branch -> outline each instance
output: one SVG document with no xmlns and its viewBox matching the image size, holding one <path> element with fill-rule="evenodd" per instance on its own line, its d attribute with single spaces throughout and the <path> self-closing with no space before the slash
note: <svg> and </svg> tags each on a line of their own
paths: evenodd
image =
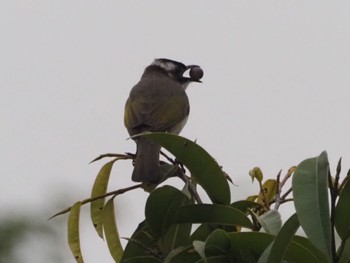
<svg viewBox="0 0 350 263">
<path fill-rule="evenodd" d="M 193 185 L 190 179 L 184 174 L 182 170 L 179 171 L 181 171 L 179 177 L 181 179 L 188 185 L 189 189 L 189 190 L 191 194 L 198 204 L 202 204 L 203 203 L 196 189 Z"/>
<path fill-rule="evenodd" d="M 285 203 L 286 197 L 291 193 L 292 189 L 293 188 L 288 189 L 285 194 L 284 194 L 281 196 L 282 189 L 285 184 L 292 175 L 297 167 L 293 166 L 289 169 L 288 169 L 287 173 L 281 181 L 280 180 L 281 171 L 278 173 L 276 181 L 277 181 L 277 188 L 275 200 L 272 201 L 275 202 L 275 209 L 278 210 L 279 206 L 283 203 Z"/>
<path fill-rule="evenodd" d="M 113 195 L 119 195 L 131 190 L 133 190 L 141 187 L 142 185 L 143 184 L 139 184 L 129 187 L 120 189 L 107 193 L 106 194 L 83 200 L 81 202 L 82 205 L 93 202 L 94 201 Z M 57 216 L 62 215 L 70 211 L 72 207 L 69 207 L 59 212 L 49 218 L 48 220 L 50 220 Z"/>
<path fill-rule="evenodd" d="M 132 159 L 134 158 L 134 154 L 128 153 L 124 154 L 112 153 L 105 153 L 107 154 L 102 154 L 97 157 L 90 162 L 90 164 L 94 162 L 102 159 L 108 157 L 116 157 L 120 159 Z"/>
</svg>

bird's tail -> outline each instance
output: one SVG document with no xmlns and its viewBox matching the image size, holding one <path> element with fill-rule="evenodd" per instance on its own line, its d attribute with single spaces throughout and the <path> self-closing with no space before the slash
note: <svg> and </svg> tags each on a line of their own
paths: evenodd
<svg viewBox="0 0 350 263">
<path fill-rule="evenodd" d="M 139 137 L 137 140 L 137 151 L 135 161 L 134 170 L 132 174 L 132 180 L 135 182 L 144 182 L 149 183 L 156 184 L 160 181 L 161 177 L 160 168 L 159 163 L 160 145 L 156 143 L 145 138 Z"/>
</svg>

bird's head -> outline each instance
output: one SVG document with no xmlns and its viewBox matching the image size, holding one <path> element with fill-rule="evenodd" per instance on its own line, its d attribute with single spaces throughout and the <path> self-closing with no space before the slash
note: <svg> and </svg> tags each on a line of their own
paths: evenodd
<svg viewBox="0 0 350 263">
<path fill-rule="evenodd" d="M 155 72 L 160 73 L 158 74 L 163 74 L 178 82 L 185 88 L 187 87 L 190 82 L 199 82 L 203 75 L 203 70 L 199 66 L 195 65 L 189 65 L 187 66 L 180 62 L 168 59 L 163 58 L 159 58 L 154 60 L 152 64 L 147 67 L 144 74 Z"/>
</svg>

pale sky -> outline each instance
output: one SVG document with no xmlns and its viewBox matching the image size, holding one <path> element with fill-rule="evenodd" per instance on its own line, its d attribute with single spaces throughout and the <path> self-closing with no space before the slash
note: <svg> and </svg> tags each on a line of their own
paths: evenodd
<svg viewBox="0 0 350 263">
<path fill-rule="evenodd" d="M 181 135 L 195 140 L 209 152 L 232 178 L 238 187 L 232 186 L 232 202 L 258 192 L 257 185 L 252 185 L 247 172 L 255 166 L 260 166 L 267 178 L 274 178 L 281 168 L 285 173 L 290 166 L 296 165 L 304 159 L 318 155 L 324 150 L 328 151 L 332 172 L 339 157 L 343 157 L 343 176 L 350 167 L 350 124 L 348 115 L 350 111 L 350 1 L 344 1 L 100 1 L 66 1 L 12 0 L 0 2 L 0 106 L 0 171 L 2 182 L 0 186 L 0 210 L 8 215 L 39 210 L 48 217 L 57 211 L 89 196 L 93 181 L 103 162 L 87 165 L 94 157 L 107 152 L 133 152 L 135 147 L 123 125 L 124 104 L 132 86 L 137 83 L 145 67 L 156 58 L 163 57 L 179 61 L 185 64 L 199 64 L 204 70 L 203 84 L 191 84 L 188 91 L 191 107 L 190 117 Z M 143 207 L 148 194 L 138 190 L 116 199 L 120 235 L 128 237 L 143 219 Z M 89 220 L 88 206 L 82 216 L 82 249 L 86 263 L 99 262 L 112 263 L 106 244 L 97 237 Z M 115 165 L 110 183 L 110 191 L 134 184 L 130 181 L 132 165 L 125 162 Z M 64 240 L 58 249 L 69 250 Z M 47 222 L 45 217 L 42 224 L 57 224 L 55 220 Z"/>
</svg>

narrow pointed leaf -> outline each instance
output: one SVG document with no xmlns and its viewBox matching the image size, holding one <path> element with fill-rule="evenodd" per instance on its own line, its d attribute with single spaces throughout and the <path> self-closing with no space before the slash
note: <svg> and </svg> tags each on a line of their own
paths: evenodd
<svg viewBox="0 0 350 263">
<path fill-rule="evenodd" d="M 163 262 L 164 263 L 179 263 L 190 262 L 194 262 L 200 259 L 200 258 L 199 254 L 195 251 L 192 245 L 191 246 L 183 247 L 179 247 L 173 250 L 168 254 L 167 255 Z"/>
<path fill-rule="evenodd" d="M 266 257 L 261 256 L 258 262 L 259 263 L 265 263 L 263 262 L 272 263 L 281 263 L 284 258 L 284 256 L 296 232 L 300 225 L 296 214 L 295 214 L 289 218 L 283 226 L 281 230 L 278 234 L 275 240 L 272 244 L 272 246 L 269 246 L 265 251 L 263 255 Z"/>
<path fill-rule="evenodd" d="M 273 245 L 274 243 L 274 241 L 272 241 L 266 248 L 260 256 L 258 261 L 256 262 L 259 263 L 267 263 L 269 262 L 268 259 L 269 256 Z M 283 262 L 282 260 L 281 262 Z"/>
<path fill-rule="evenodd" d="M 155 141 L 161 145 L 174 155 L 177 159 L 187 167 L 196 181 L 206 192 L 213 203 L 224 204 L 230 204 L 230 192 L 227 180 L 221 168 L 215 160 L 199 145 L 183 137 L 168 133 L 151 133 L 142 135 L 150 139 Z"/>
<path fill-rule="evenodd" d="M 177 212 L 175 222 L 178 223 L 205 223 L 216 224 L 229 225 L 240 226 L 252 229 L 254 227 L 248 217 L 243 213 L 237 209 L 233 208 L 229 206 L 222 205 L 200 204 L 194 205 L 187 205 L 179 208 Z"/>
<path fill-rule="evenodd" d="M 323 253 L 316 248 L 310 241 L 308 238 L 300 236 L 294 236 L 291 244 L 289 245 L 292 246 L 295 244 L 302 248 L 304 254 L 307 254 L 311 256 L 315 259 L 317 263 L 325 263 L 329 262 Z"/>
<path fill-rule="evenodd" d="M 207 258 L 205 256 L 205 242 L 199 241 L 193 241 L 193 245 L 194 249 L 195 249 L 202 259 L 203 259 Z"/>
<path fill-rule="evenodd" d="M 79 225 L 81 202 L 77 202 L 72 206 L 68 219 L 68 243 L 71 251 L 77 263 L 84 263 L 83 259 L 80 246 Z"/>
<path fill-rule="evenodd" d="M 339 259 L 338 263 L 349 263 L 350 261 L 350 238 L 349 238 L 344 242 L 343 246 L 345 247 L 343 247 L 341 252 L 343 252 L 339 255 Z"/>
<path fill-rule="evenodd" d="M 91 198 L 92 198 L 106 194 L 108 184 L 112 167 L 116 159 L 113 160 L 105 164 L 100 170 L 95 180 L 92 190 L 91 194 Z M 103 238 L 102 215 L 103 208 L 105 203 L 105 198 L 102 198 L 91 202 L 90 209 L 90 214 L 93 225 L 98 234 L 101 238 Z"/>
<path fill-rule="evenodd" d="M 335 224 L 337 231 L 338 235 L 340 236 L 342 240 L 347 240 L 350 236 L 350 181 L 347 181 L 347 182 L 341 192 L 339 198 L 336 208 L 335 213 L 336 214 L 335 219 Z"/>
<path fill-rule="evenodd" d="M 102 220 L 104 232 L 107 243 L 110 253 L 115 261 L 116 262 L 120 262 L 123 253 L 123 249 L 121 244 L 119 235 L 116 222 L 114 207 L 114 201 L 113 203 L 114 198 L 111 198 L 106 204 L 103 210 Z"/>
<path fill-rule="evenodd" d="M 318 157 L 312 158 L 305 160 L 298 165 L 294 173 L 292 182 L 294 203 L 300 224 L 308 237 L 315 247 L 324 253 L 329 262 L 331 262 L 331 232 L 327 186 L 328 186 L 328 160 L 326 152 L 322 152 Z"/>
<path fill-rule="evenodd" d="M 255 202 L 246 200 L 239 200 L 241 201 L 237 201 L 231 204 L 230 206 L 237 209 L 246 214 L 250 213 L 249 212 L 249 209 L 252 209 L 262 207 L 261 205 Z"/>
<path fill-rule="evenodd" d="M 271 243 L 275 238 L 275 236 L 266 233 L 258 232 L 237 232 L 235 233 L 228 233 L 231 243 L 231 248 L 230 257 L 233 262 L 244 262 L 245 258 L 250 257 L 253 262 L 257 262 L 260 256 Z M 288 247 L 284 257 L 287 262 L 310 263 L 324 263 L 325 261 L 321 259 L 315 254 L 313 250 L 308 247 L 300 242 L 295 242 L 293 238 L 293 240 Z M 307 239 L 303 239 L 307 241 Z"/>
</svg>

